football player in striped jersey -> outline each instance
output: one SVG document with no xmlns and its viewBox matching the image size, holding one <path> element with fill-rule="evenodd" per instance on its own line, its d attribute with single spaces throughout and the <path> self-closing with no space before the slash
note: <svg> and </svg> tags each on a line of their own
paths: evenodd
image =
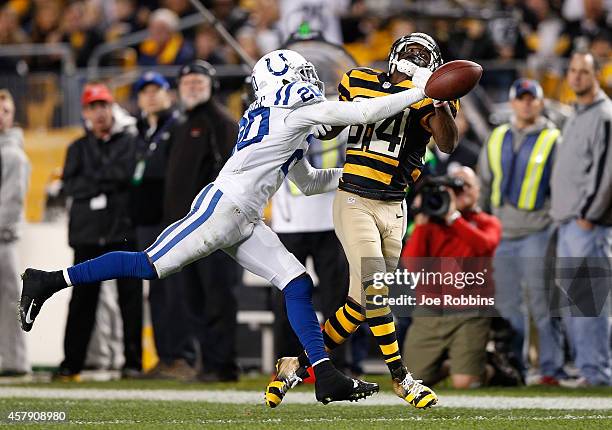
<svg viewBox="0 0 612 430">
<path fill-rule="evenodd" d="M 350 266 L 350 286 L 347 301 L 325 323 L 323 335 L 326 347 L 331 350 L 345 341 L 363 322 L 367 322 L 379 346 L 392 377 L 394 392 L 416 408 L 426 408 L 436 404 L 437 396 L 432 390 L 414 379 L 402 362 L 390 307 L 373 297 L 388 294 L 388 287 L 374 287 L 374 274 L 392 271 L 397 268 L 406 226 L 405 194 L 421 173 L 426 146 L 432 136 L 441 151 L 451 153 L 457 145 L 458 137 L 454 117 L 458 108 L 458 102 L 442 102 L 425 98 L 402 111 L 377 122 L 350 126 L 345 162 L 333 208 L 335 231 L 342 244 Z M 399 39 L 392 45 L 389 56 L 388 71 L 384 72 L 369 68 L 354 68 L 345 73 L 338 87 L 340 101 L 358 101 L 402 92 L 414 87 L 413 76 L 418 67 L 425 67 L 433 71 L 443 63 L 439 48 L 433 38 L 423 33 L 413 33 Z M 305 352 L 298 357 L 283 357 L 277 363 L 277 378 L 269 384 L 266 394 L 281 400 L 287 391 L 302 380 L 310 363 Z M 323 139 L 336 136 L 344 127 L 334 127 Z"/>
</svg>

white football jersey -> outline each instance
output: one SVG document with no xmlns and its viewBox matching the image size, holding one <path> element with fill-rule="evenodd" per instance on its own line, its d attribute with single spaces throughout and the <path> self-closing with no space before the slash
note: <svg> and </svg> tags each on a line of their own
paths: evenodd
<svg viewBox="0 0 612 430">
<path fill-rule="evenodd" d="M 237 142 L 232 154 L 220 172 L 214 183 L 252 219 L 261 217 L 263 209 L 272 195 L 276 192 L 292 167 L 304 157 L 309 145 L 307 138 L 312 131 L 312 126 L 288 126 L 284 119 L 294 110 L 304 106 L 325 101 L 324 96 L 315 85 L 305 82 L 292 82 L 282 87 L 277 91 L 254 102 L 245 112 L 240 121 Z"/>
</svg>

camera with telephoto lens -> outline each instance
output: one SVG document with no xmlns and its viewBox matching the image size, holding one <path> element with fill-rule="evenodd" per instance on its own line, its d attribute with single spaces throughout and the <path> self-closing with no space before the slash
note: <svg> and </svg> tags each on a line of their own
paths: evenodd
<svg viewBox="0 0 612 430">
<path fill-rule="evenodd" d="M 451 189 L 457 194 L 462 192 L 465 184 L 462 179 L 448 176 L 440 176 L 436 177 L 426 177 L 419 183 L 416 190 L 416 194 L 421 196 L 421 203 L 419 207 L 412 207 L 412 214 L 422 213 L 429 216 L 437 221 L 443 220 L 450 208 L 451 197 L 447 188 Z"/>
</svg>

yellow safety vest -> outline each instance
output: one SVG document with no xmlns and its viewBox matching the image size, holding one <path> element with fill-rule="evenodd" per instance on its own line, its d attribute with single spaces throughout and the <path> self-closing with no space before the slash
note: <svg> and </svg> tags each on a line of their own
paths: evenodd
<svg viewBox="0 0 612 430">
<path fill-rule="evenodd" d="M 546 128 L 538 134 L 528 134 L 525 138 L 517 152 L 513 150 L 512 135 L 509 124 L 504 124 L 494 129 L 487 143 L 487 151 L 489 164 L 493 177 L 491 189 L 491 204 L 496 207 L 500 206 L 503 201 L 511 203 L 516 207 L 523 210 L 535 210 L 541 207 L 545 198 L 545 193 L 548 183 L 541 183 L 545 173 L 549 174 L 551 167 L 548 162 L 555 143 L 560 134 L 559 130 L 555 128 Z"/>
</svg>

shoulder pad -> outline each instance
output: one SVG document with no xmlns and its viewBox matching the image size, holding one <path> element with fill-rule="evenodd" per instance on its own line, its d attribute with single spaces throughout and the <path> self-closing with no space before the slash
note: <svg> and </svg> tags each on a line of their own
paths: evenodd
<svg viewBox="0 0 612 430">
<path fill-rule="evenodd" d="M 321 91 L 313 84 L 306 82 L 292 82 L 280 88 L 275 94 L 273 98 L 268 101 L 271 107 L 276 107 L 293 109 L 310 104 L 317 103 L 325 100 L 325 98 Z"/>
</svg>

